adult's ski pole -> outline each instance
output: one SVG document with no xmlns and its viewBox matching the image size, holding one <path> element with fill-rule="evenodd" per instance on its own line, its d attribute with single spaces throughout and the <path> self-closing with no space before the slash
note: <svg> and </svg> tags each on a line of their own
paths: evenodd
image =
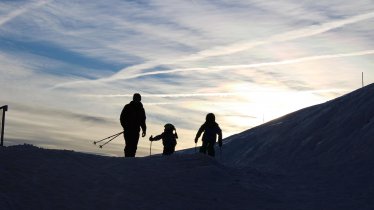
<svg viewBox="0 0 374 210">
<path fill-rule="evenodd" d="M 96 144 L 95 145 L 100 142 L 110 138 L 116 136 L 116 137 L 124 132 L 123 130 L 122 132 L 120 132 L 116 134 L 112 135 L 100 140 L 92 142 L 94 143 L 92 144 Z"/>
<path fill-rule="evenodd" d="M 109 142 L 113 140 L 123 133 L 125 131 L 120 132 L 118 133 L 105 138 L 97 141 L 95 141 L 92 143 L 96 145 L 96 144 L 105 140 L 110 139 L 103 144 L 98 146 L 101 148 L 105 145 L 109 143 Z"/>
<path fill-rule="evenodd" d="M 103 148 L 103 146 L 107 144 L 119 136 L 121 134 L 117 135 L 112 138 L 103 144 L 98 146 L 101 148 Z"/>
</svg>

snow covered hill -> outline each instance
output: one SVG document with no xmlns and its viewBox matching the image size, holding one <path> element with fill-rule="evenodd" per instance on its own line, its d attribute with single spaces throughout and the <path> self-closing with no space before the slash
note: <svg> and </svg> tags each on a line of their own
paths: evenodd
<svg viewBox="0 0 374 210">
<path fill-rule="evenodd" d="M 157 156 L 127 159 L 116 157 L 108 157 L 63 150 L 47 150 L 28 145 L 20 145 L 0 148 L 0 209 L 241 209 L 314 210 L 351 209 L 370 210 L 374 208 L 374 83 L 358 90 L 334 100 L 298 111 L 228 138 L 223 141 L 222 153 L 218 152 L 216 159 L 200 154 L 196 154 L 193 149 L 178 153 L 168 157 Z"/>
<path fill-rule="evenodd" d="M 236 135 L 230 137 L 226 139 L 223 152 L 224 160 L 225 164 L 232 166 L 244 167 L 253 165 L 282 170 L 298 170 L 308 167 L 334 167 L 351 163 L 356 163 L 363 161 L 373 160 L 374 154 L 374 83 L 365 87 L 343 96 L 319 105 L 312 106 L 287 115 Z"/>
<path fill-rule="evenodd" d="M 374 209 L 374 83 L 365 87 L 343 96 L 319 105 L 312 106 L 287 115 L 262 125 L 227 138 L 222 151 L 222 159 L 225 164 L 232 167 L 240 167 L 244 171 L 250 172 L 255 170 L 284 175 L 270 183 L 273 191 L 279 190 L 278 198 L 289 204 L 280 209 Z"/>
<path fill-rule="evenodd" d="M 287 205 L 278 205 L 278 209 L 374 209 L 374 149 L 374 83 L 343 96 L 319 105 L 312 106 L 292 113 L 225 139 L 222 150 L 216 159 L 229 167 L 240 168 L 244 182 L 246 174 L 251 174 L 257 171 L 261 172 L 258 178 L 270 175 L 271 179 L 256 181 L 269 187 L 269 192 L 275 193 L 278 198 Z M 186 153 L 193 153 L 193 149 L 183 152 Z"/>
<path fill-rule="evenodd" d="M 128 159 L 116 157 L 107 157 L 67 151 L 42 149 L 29 145 L 21 145 L 0 148 L 0 209 L 115 209 L 248 209 L 263 209 L 266 201 L 272 199 L 268 195 L 255 189 L 246 189 L 238 183 L 236 172 L 222 166 L 212 159 L 202 155 L 176 155 L 169 157 L 156 156 L 143 158 L 134 158 Z"/>
</svg>

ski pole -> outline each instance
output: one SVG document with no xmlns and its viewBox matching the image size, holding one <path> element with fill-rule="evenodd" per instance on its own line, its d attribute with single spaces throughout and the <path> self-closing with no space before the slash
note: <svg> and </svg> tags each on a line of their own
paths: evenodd
<svg viewBox="0 0 374 210">
<path fill-rule="evenodd" d="M 151 151 L 152 145 L 152 141 L 150 141 L 150 157 L 151 155 Z"/>
<path fill-rule="evenodd" d="M 122 132 L 120 132 L 118 133 L 105 138 L 97 141 L 94 141 L 93 144 L 95 144 L 95 145 L 100 142 L 115 136 L 116 137 L 124 132 L 123 130 Z"/>
<path fill-rule="evenodd" d="M 94 142 L 95 145 L 97 145 L 95 144 L 104 140 L 109 139 L 108 141 L 107 141 L 103 144 L 98 146 L 101 148 L 105 145 L 109 143 L 109 142 L 113 140 L 123 133 L 124 132 L 119 132 L 121 133 L 118 133 L 114 135 L 108 137 L 99 141 Z M 108 138 L 112 138 L 110 139 Z"/>
<path fill-rule="evenodd" d="M 117 135 L 113 137 L 109 140 L 103 144 L 98 146 L 101 148 L 103 148 L 103 146 L 107 144 L 111 141 L 118 137 L 120 134 Z"/>
<path fill-rule="evenodd" d="M 197 143 L 195 143 L 195 155 L 197 152 Z"/>
</svg>

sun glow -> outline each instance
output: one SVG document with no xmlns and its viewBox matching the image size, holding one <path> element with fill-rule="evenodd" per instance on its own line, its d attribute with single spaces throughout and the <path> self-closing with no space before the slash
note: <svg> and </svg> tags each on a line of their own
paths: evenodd
<svg viewBox="0 0 374 210">
<path fill-rule="evenodd" d="M 286 89 L 272 88 L 266 88 L 256 87 L 250 84 L 231 84 L 225 87 L 232 89 L 231 91 L 242 93 L 237 96 L 231 105 L 219 108 L 224 111 L 224 120 L 225 126 L 229 128 L 228 133 L 236 133 L 275 119 L 291 112 L 299 110 L 299 109 L 326 101 L 323 97 L 311 91 L 298 91 Z"/>
</svg>

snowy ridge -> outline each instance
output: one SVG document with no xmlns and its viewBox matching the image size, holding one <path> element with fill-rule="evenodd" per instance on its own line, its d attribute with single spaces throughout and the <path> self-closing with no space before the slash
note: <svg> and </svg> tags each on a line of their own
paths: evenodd
<svg viewBox="0 0 374 210">
<path fill-rule="evenodd" d="M 153 156 L 155 157 L 125 159 L 125 158 L 98 156 L 70 151 L 42 149 L 29 145 L 21 145 L 1 148 L 0 153 L 0 209 L 209 209 L 216 206 L 222 209 L 240 209 L 244 206 L 251 206 L 255 208 L 260 208 L 258 204 L 249 202 L 249 200 L 259 200 L 255 193 L 250 193 L 235 180 L 235 175 L 224 167 L 216 163 L 213 159 L 200 155 L 177 155 L 169 157 Z"/>
<path fill-rule="evenodd" d="M 330 167 L 355 162 L 368 160 L 373 158 L 374 144 L 374 83 L 365 87 L 343 96 L 319 105 L 312 106 L 287 115 L 262 125 L 233 136 L 226 139 L 224 147 L 224 163 L 231 166 L 243 167 L 254 165 L 260 166 L 261 165 L 271 168 L 281 168 L 289 170 L 307 167 Z"/>
</svg>

